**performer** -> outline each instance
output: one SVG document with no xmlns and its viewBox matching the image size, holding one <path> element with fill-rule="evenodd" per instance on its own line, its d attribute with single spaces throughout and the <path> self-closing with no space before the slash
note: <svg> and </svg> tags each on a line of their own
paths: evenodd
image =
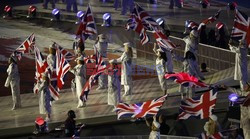
<svg viewBox="0 0 250 139">
<path fill-rule="evenodd" d="M 86 82 L 86 67 L 84 62 L 84 58 L 85 57 L 81 56 L 77 58 L 77 65 L 72 69 L 70 69 L 70 73 L 71 72 L 75 75 L 76 91 L 77 96 L 78 100 L 78 104 L 77 108 L 84 107 L 86 106 L 85 102 L 83 102 L 80 98 L 80 96 L 82 92 L 82 90 Z"/>
<path fill-rule="evenodd" d="M 39 108 L 40 114 L 46 114 L 46 121 L 50 121 L 51 107 L 50 103 L 51 97 L 49 89 L 49 80 L 48 75 L 47 73 L 43 73 L 42 75 L 42 79 L 41 83 L 39 83 L 38 91 L 39 95 Z"/>
<path fill-rule="evenodd" d="M 190 36 L 186 36 L 188 37 L 183 38 L 183 40 L 186 44 L 184 54 L 185 57 L 187 55 L 185 54 L 189 51 L 193 53 L 196 59 L 197 59 L 198 47 L 198 32 L 196 30 L 192 30 L 189 35 Z"/>
<path fill-rule="evenodd" d="M 148 120 L 145 118 L 146 123 L 149 128 L 150 126 L 151 131 L 149 137 L 149 139 L 160 139 L 160 124 L 161 123 L 157 122 L 156 118 L 156 114 L 153 118 L 153 121 L 151 125 Z"/>
<path fill-rule="evenodd" d="M 207 136 L 210 136 L 216 133 L 218 133 L 220 128 L 218 123 L 217 120 L 217 116 L 216 115 L 213 115 L 209 116 L 209 121 L 206 122 L 204 126 L 204 130 L 205 130 Z"/>
<path fill-rule="evenodd" d="M 110 61 L 110 63 L 122 63 L 122 67 L 121 72 L 122 72 L 121 79 L 121 85 L 124 85 L 124 89 L 125 91 L 124 96 L 131 95 L 132 93 L 132 61 L 133 53 L 131 44 L 128 42 L 123 44 L 125 49 L 125 51 L 120 58 L 116 59 Z"/>
<path fill-rule="evenodd" d="M 114 0 L 114 6 L 115 10 L 118 10 L 119 7 L 121 7 L 121 0 Z"/>
<path fill-rule="evenodd" d="M 76 118 L 75 112 L 73 110 L 69 110 L 68 112 L 68 116 L 64 123 L 65 127 L 65 136 L 67 137 L 71 137 L 75 134 L 76 130 L 76 121 L 73 119 Z"/>
<path fill-rule="evenodd" d="M 191 51 L 189 51 L 187 52 L 185 57 L 182 57 L 178 55 L 174 54 L 173 56 L 176 60 L 181 62 L 183 63 L 183 67 L 184 67 L 183 71 L 189 73 L 189 74 L 198 78 L 198 77 L 202 80 L 206 79 L 204 78 L 202 73 L 200 72 L 198 64 L 194 55 Z M 191 88 L 187 88 L 187 90 L 186 91 L 182 90 L 184 89 L 181 84 L 180 87 L 180 91 L 181 93 L 186 92 L 188 94 L 188 98 L 190 98 L 194 95 L 194 91 L 195 92 L 193 87 Z M 182 97 L 183 99 L 183 96 Z"/>
<path fill-rule="evenodd" d="M 43 7 L 45 9 L 49 8 L 48 7 L 48 3 L 50 2 L 52 6 L 52 9 L 56 8 L 55 7 L 55 0 L 44 0 Z"/>
<path fill-rule="evenodd" d="M 71 12 L 71 8 L 73 4 L 73 12 L 76 13 L 77 13 L 78 9 L 77 11 L 77 1 L 75 0 L 66 0 L 66 10 L 67 12 Z"/>
<path fill-rule="evenodd" d="M 134 8 L 134 0 L 122 0 L 122 8 L 121 15 L 126 15 L 128 7 L 130 8 L 130 12 L 132 12 Z"/>
<path fill-rule="evenodd" d="M 47 57 L 47 62 L 49 66 L 49 68 L 53 71 L 55 69 L 56 61 L 56 48 L 55 44 L 51 44 L 53 45 L 50 45 L 49 49 L 49 53 Z"/>
<path fill-rule="evenodd" d="M 172 55 L 172 51 L 166 50 L 165 53 L 166 53 L 167 61 L 166 60 L 167 68 L 167 72 L 170 73 L 168 74 L 173 73 L 173 64 Z M 166 29 L 165 34 L 167 37 L 167 38 L 171 39 L 168 37 L 170 36 L 170 32 L 171 31 L 167 30 Z"/>
<path fill-rule="evenodd" d="M 165 51 L 164 53 L 161 49 L 156 49 L 156 43 L 154 43 L 154 47 L 153 50 L 157 56 L 156 61 L 156 69 L 160 85 L 162 90 L 165 95 L 166 95 L 167 91 L 167 81 L 164 76 L 166 72 L 167 67 L 166 63 L 167 59 Z"/>
<path fill-rule="evenodd" d="M 240 85 L 242 89 L 244 85 L 245 86 L 248 80 L 248 69 L 247 71 L 248 65 L 248 57 L 247 59 L 248 49 L 246 43 L 246 41 L 245 40 L 241 40 L 239 46 L 240 47 L 236 47 L 232 45 L 232 41 L 231 39 L 229 44 L 228 44 L 230 47 L 231 51 L 236 53 L 235 56 L 235 67 L 234 80 L 238 80 L 240 81 Z"/>
<path fill-rule="evenodd" d="M 121 102 L 120 97 L 120 83 L 118 73 L 117 64 L 111 63 L 109 64 L 111 64 L 111 68 L 108 76 L 108 105 L 113 105 L 114 107 L 113 111 L 117 110 L 116 109 L 116 105 Z"/>
<path fill-rule="evenodd" d="M 9 59 L 9 66 L 7 70 L 8 76 L 5 83 L 5 87 L 9 87 L 10 86 L 11 88 L 13 104 L 13 106 L 12 110 L 16 110 L 14 109 L 22 107 L 21 106 L 20 89 L 20 78 L 18 70 L 17 59 L 16 57 L 12 56 Z"/>
<path fill-rule="evenodd" d="M 100 53 L 99 54 L 104 58 L 107 58 L 107 53 L 108 43 L 104 34 L 100 34 L 99 36 L 98 34 L 98 38 L 96 43 L 94 47 L 95 55 L 96 53 L 96 51 Z M 98 78 L 98 88 L 95 90 L 107 89 L 107 83 L 108 85 L 107 79 L 108 81 L 107 77 L 108 79 L 107 75 L 103 74 L 101 74 Z"/>
</svg>

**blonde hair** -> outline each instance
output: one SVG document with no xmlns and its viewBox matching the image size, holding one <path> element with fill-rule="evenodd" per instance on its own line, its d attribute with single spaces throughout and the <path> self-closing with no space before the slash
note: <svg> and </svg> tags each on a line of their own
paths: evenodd
<svg viewBox="0 0 250 139">
<path fill-rule="evenodd" d="M 131 47 L 126 47 L 127 51 L 129 57 L 133 58 L 133 51 Z"/>
</svg>

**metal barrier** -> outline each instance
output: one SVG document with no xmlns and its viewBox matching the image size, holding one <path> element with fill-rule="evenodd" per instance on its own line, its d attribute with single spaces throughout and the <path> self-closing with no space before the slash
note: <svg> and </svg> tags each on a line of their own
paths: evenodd
<svg viewBox="0 0 250 139">
<path fill-rule="evenodd" d="M 235 53 L 234 53 L 229 50 L 224 49 L 213 46 L 208 45 L 200 43 L 198 47 L 198 62 L 199 64 L 204 63 L 206 63 L 208 68 L 211 70 L 209 71 L 217 71 L 226 69 L 231 67 L 234 66 L 235 62 Z M 157 58 L 156 57 L 153 51 L 152 52 L 153 46 L 153 42 L 146 43 L 144 47 L 140 44 L 140 40 L 136 39 L 135 40 L 136 47 L 137 53 L 137 57 L 140 58 L 150 60 L 154 60 Z M 175 49 L 175 53 L 176 53 L 183 56 L 184 55 L 185 43 L 181 38 L 170 36 L 171 41 L 176 44 L 180 44 L 182 46 L 180 47 Z M 175 66 L 182 66 L 182 63 L 175 61 L 174 62 Z M 249 56 L 248 59 L 250 59 Z M 153 40 L 155 39 L 150 39 Z"/>
<path fill-rule="evenodd" d="M 132 135 L 128 136 L 101 136 L 97 137 L 99 136 L 93 137 L 81 137 L 81 139 L 147 139 L 150 137 L 147 135 Z M 161 135 L 161 139 L 199 139 L 195 137 L 191 137 L 177 136 L 165 135 Z"/>
</svg>

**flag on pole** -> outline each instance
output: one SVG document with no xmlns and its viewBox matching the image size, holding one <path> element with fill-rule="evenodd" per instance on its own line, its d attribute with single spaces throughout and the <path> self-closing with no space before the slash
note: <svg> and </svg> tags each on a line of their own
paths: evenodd
<svg viewBox="0 0 250 139">
<path fill-rule="evenodd" d="M 65 57 L 65 59 L 69 62 L 75 58 L 74 54 L 69 51 L 65 49 L 61 46 L 55 42 L 54 42 L 53 46 L 54 44 L 58 50 L 59 49 L 61 54 Z"/>
<path fill-rule="evenodd" d="M 238 41 L 242 39 L 246 39 L 246 44 L 247 42 L 248 47 L 250 47 L 250 18 L 244 13 L 236 9 L 235 17 L 234 21 L 233 30 L 232 28 L 231 38 Z"/>
<path fill-rule="evenodd" d="M 17 57 L 19 61 L 20 60 L 21 60 L 23 54 L 27 53 L 31 53 L 33 51 L 35 43 L 35 36 L 33 32 L 18 48 L 14 51 L 12 55 Z"/>
<path fill-rule="evenodd" d="M 204 93 L 200 96 L 192 98 L 187 98 L 186 100 L 182 100 L 181 102 L 180 109 L 180 113 L 178 117 L 178 119 L 187 119 L 190 117 L 195 117 L 199 119 L 203 119 L 207 118 L 212 115 L 212 110 L 214 109 L 217 97 L 217 91 L 214 89 L 209 91 L 205 93 Z"/>
<path fill-rule="evenodd" d="M 90 36 L 97 34 L 96 24 L 94 20 L 94 18 L 90 5 L 88 5 L 86 12 L 83 18 L 83 21 L 81 22 L 76 34 L 78 36 L 80 36 L 81 41 L 84 41 Z"/>
<path fill-rule="evenodd" d="M 198 28 L 198 30 L 200 30 L 202 26 L 207 25 L 214 22 L 218 19 L 221 12 L 221 10 L 220 10 L 216 12 L 215 15 L 212 16 L 206 19 L 201 22 Z"/>
<path fill-rule="evenodd" d="M 151 115 L 152 116 L 157 114 L 161 106 L 162 106 L 166 99 L 167 95 L 163 95 L 165 96 L 162 96 L 153 100 L 149 100 L 145 102 L 141 103 L 131 104 L 123 103 L 119 103 L 116 107 L 118 118 L 119 119 L 123 117 L 141 118 Z"/>
</svg>

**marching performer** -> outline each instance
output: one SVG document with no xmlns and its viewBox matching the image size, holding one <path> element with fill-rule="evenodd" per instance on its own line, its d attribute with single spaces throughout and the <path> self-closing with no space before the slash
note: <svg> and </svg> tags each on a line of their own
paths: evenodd
<svg viewBox="0 0 250 139">
<path fill-rule="evenodd" d="M 49 68 L 53 71 L 55 69 L 56 61 L 56 47 L 53 43 L 52 45 L 50 45 L 49 49 L 49 53 L 47 57 L 47 62 L 49 66 Z"/>
<path fill-rule="evenodd" d="M 107 53 L 108 43 L 104 34 L 100 34 L 99 36 L 98 34 L 98 39 L 94 47 L 95 54 L 97 52 L 95 51 L 99 52 L 99 53 L 103 58 L 107 58 Z M 108 82 L 107 81 L 108 76 L 103 74 L 99 76 L 98 79 L 98 86 L 97 90 L 106 89 L 107 87 Z"/>
<path fill-rule="evenodd" d="M 81 56 L 76 59 L 77 61 L 77 65 L 72 69 L 70 69 L 70 73 L 71 72 L 75 75 L 76 91 L 77 96 L 78 100 L 78 104 L 77 108 L 84 107 L 86 106 L 85 102 L 83 102 L 80 98 L 80 96 L 82 92 L 82 90 L 86 82 L 86 67 L 84 62 L 84 58 L 85 57 Z"/>
<path fill-rule="evenodd" d="M 187 55 L 185 54 L 189 51 L 192 52 L 195 56 L 197 60 L 198 46 L 198 32 L 196 30 L 192 30 L 189 35 L 190 36 L 188 36 L 184 38 L 183 39 L 183 40 L 186 44 L 184 54 L 185 57 Z"/>
<path fill-rule="evenodd" d="M 39 95 L 39 110 L 40 114 L 46 114 L 46 121 L 49 121 L 50 120 L 51 108 L 50 102 L 51 98 L 49 87 L 49 78 L 47 73 L 43 73 L 42 75 L 42 79 L 41 83 L 39 83 L 38 91 Z"/>
<path fill-rule="evenodd" d="M 161 50 L 162 49 L 157 49 L 156 47 L 156 43 L 154 43 L 154 46 L 153 50 L 157 56 L 156 61 L 156 69 L 160 85 L 162 90 L 165 95 L 166 95 L 167 91 L 167 81 L 164 76 L 166 72 L 167 67 L 166 62 L 167 60 L 166 53 Z"/>
<path fill-rule="evenodd" d="M 150 126 L 151 131 L 149 137 L 149 139 L 160 139 L 160 124 L 161 123 L 157 122 L 156 118 L 156 114 L 153 118 L 153 122 L 151 124 L 145 117 L 146 124 L 149 128 Z"/>
<path fill-rule="evenodd" d="M 206 122 L 204 126 L 204 131 L 205 131 L 207 136 L 210 136 L 214 134 L 219 132 L 220 127 L 218 121 L 217 123 L 217 119 L 218 119 L 216 115 L 212 115 L 210 116 L 209 117 L 209 121 Z"/>
<path fill-rule="evenodd" d="M 132 93 L 132 61 L 133 53 L 131 44 L 128 42 L 123 44 L 125 49 L 125 50 L 121 57 L 117 59 L 111 60 L 110 63 L 122 63 L 121 76 L 121 85 L 124 85 L 124 89 L 125 91 L 124 96 L 131 95 Z"/>
<path fill-rule="evenodd" d="M 21 106 L 20 88 L 20 78 L 18 68 L 17 62 L 17 58 L 13 56 L 12 55 L 9 59 L 9 66 L 7 70 L 8 76 L 5 83 L 5 87 L 9 87 L 10 86 L 11 88 L 13 104 L 13 106 L 12 110 L 15 110 L 16 108 L 20 108 Z"/>
<path fill-rule="evenodd" d="M 108 75 L 108 105 L 113 105 L 114 107 L 113 111 L 117 110 L 116 109 L 116 105 L 121 102 L 120 97 L 120 83 L 118 73 L 117 64 L 115 64 L 111 62 L 110 65 L 111 63 L 111 68 Z"/>
</svg>

